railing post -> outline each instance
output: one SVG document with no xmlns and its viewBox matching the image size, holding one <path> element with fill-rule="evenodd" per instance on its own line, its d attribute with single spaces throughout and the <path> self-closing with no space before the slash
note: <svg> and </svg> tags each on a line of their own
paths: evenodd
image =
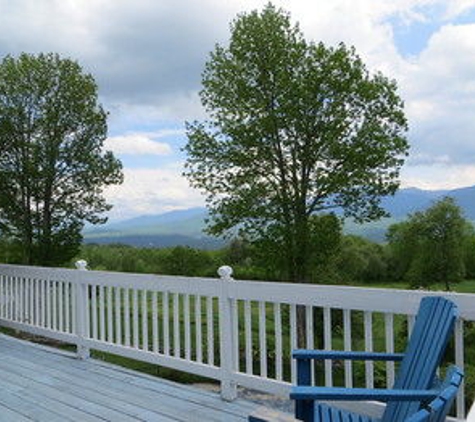
<svg viewBox="0 0 475 422">
<path fill-rule="evenodd" d="M 88 330 L 88 314 L 87 310 L 88 304 L 88 294 L 87 284 L 80 281 L 79 283 L 75 285 L 75 302 L 76 324 L 76 335 L 78 336 L 77 351 L 77 357 L 83 360 L 89 358 L 90 354 L 90 349 L 83 344 L 84 339 L 87 338 Z M 82 271 L 87 271 L 87 262 L 83 260 L 80 260 L 75 263 L 77 270 Z"/>
<path fill-rule="evenodd" d="M 234 282 L 231 276 L 233 271 L 231 267 L 227 266 L 223 266 L 218 269 L 218 274 L 221 279 L 221 292 L 219 300 L 220 344 L 221 380 L 221 396 L 223 400 L 231 401 L 237 398 L 237 386 L 233 378 L 233 374 L 236 369 L 235 354 L 235 325 L 233 320 L 234 316 L 232 300 L 229 296 L 229 290 L 230 284 Z"/>
</svg>

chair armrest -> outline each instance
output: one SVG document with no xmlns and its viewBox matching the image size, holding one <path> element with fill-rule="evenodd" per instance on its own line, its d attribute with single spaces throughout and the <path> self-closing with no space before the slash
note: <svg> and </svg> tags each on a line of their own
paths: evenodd
<svg viewBox="0 0 475 422">
<path fill-rule="evenodd" d="M 392 401 L 429 401 L 437 397 L 440 392 L 439 390 L 424 390 L 374 389 L 355 388 L 347 389 L 348 388 L 328 387 L 297 386 L 291 388 L 290 398 L 296 400 L 332 400 L 364 401 L 373 400 L 385 402 Z"/>
<path fill-rule="evenodd" d="M 325 359 L 352 360 L 363 360 L 386 361 L 401 361 L 405 355 L 401 353 L 389 353 L 367 352 L 337 351 L 296 349 L 292 353 L 292 357 L 296 359 L 308 359 L 321 360 Z"/>
</svg>

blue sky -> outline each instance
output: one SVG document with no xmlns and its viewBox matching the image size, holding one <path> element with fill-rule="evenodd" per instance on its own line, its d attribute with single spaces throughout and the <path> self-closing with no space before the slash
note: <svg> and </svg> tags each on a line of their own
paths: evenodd
<svg viewBox="0 0 475 422">
<path fill-rule="evenodd" d="M 225 43 L 229 34 L 229 23 L 239 12 L 262 7 L 268 0 L 177 0 L 173 2 L 162 0 L 23 0 L 0 0 L 0 55 L 54 51 L 76 60 L 97 79 L 102 104 L 110 111 L 108 148 L 112 149 L 124 163 L 125 181 L 122 186 L 108 189 L 106 195 L 114 205 L 111 220 L 203 205 L 204 196 L 190 188 L 181 175 L 184 156 L 180 149 L 185 144 L 184 121 L 205 118 L 197 94 L 200 88 L 200 75 L 208 55 L 216 42 Z M 410 126 L 411 155 L 402 172 L 402 184 L 431 190 L 475 185 L 475 0 L 335 0 L 329 1 L 275 0 L 276 4 L 291 12 L 292 19 L 298 22 L 307 39 L 333 44 L 343 41 L 354 46 L 371 71 L 379 70 L 398 81 L 400 95 L 404 98 Z"/>
</svg>

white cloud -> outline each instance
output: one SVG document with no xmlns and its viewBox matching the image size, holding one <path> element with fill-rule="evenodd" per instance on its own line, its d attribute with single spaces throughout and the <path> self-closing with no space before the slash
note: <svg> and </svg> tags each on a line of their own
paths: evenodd
<svg viewBox="0 0 475 422">
<path fill-rule="evenodd" d="M 475 0 L 451 0 L 447 2 L 447 9 L 445 14 L 445 18 L 449 20 L 457 17 L 461 15 L 470 10 L 475 8 Z"/>
<path fill-rule="evenodd" d="M 119 186 L 109 187 L 105 193 L 107 200 L 115 206 L 110 213 L 111 219 L 116 220 L 123 219 L 142 214 L 154 214 L 179 209 L 184 209 L 199 206 L 204 206 L 204 197 L 197 191 L 191 188 L 181 174 L 182 170 L 181 165 L 178 163 L 173 166 L 159 169 L 124 169 L 124 183 Z"/>
<path fill-rule="evenodd" d="M 55 51 L 78 60 L 97 79 L 102 100 L 110 111 L 110 127 L 120 135 L 107 139 L 107 147 L 120 154 L 162 155 L 171 153 L 171 147 L 158 133 L 130 132 L 130 128 L 151 127 L 150 122 L 171 122 L 172 128 L 182 121 L 205 118 L 197 94 L 200 88 L 200 76 L 209 53 L 217 42 L 226 44 L 229 37 L 229 22 L 240 12 L 263 7 L 269 0 L 179 0 L 172 2 L 149 0 L 53 1 L 21 0 L 0 0 L 2 23 L 0 30 L 0 55 L 44 51 Z M 310 2 L 306 0 L 274 0 L 275 4 L 291 12 L 292 20 L 297 21 L 307 38 L 333 45 L 341 41 L 353 45 L 371 70 L 379 70 L 397 79 L 401 94 L 405 101 L 410 127 L 411 157 L 402 174 L 404 184 L 424 187 L 461 186 L 475 183 L 471 162 L 475 162 L 475 118 L 475 24 L 454 24 L 453 19 L 463 16 L 475 7 L 475 0 L 339 0 Z M 202 197 L 190 188 L 177 169 L 125 169 L 126 180 L 123 186 L 107 191 L 116 206 L 114 213 L 143 213 L 202 204 Z M 402 55 L 396 45 L 392 23 L 396 21 L 408 26 L 422 24 L 438 27 L 421 54 L 409 57 Z"/>
<path fill-rule="evenodd" d="M 173 153 L 170 144 L 156 141 L 154 139 L 165 136 L 182 133 L 182 131 L 176 131 L 168 130 L 155 133 L 133 133 L 120 136 L 108 137 L 105 143 L 105 148 L 112 151 L 117 154 L 144 155 L 167 155 Z"/>
<path fill-rule="evenodd" d="M 400 85 L 403 96 L 406 100 L 406 108 L 411 129 L 410 138 L 413 147 L 410 154 L 416 157 L 421 155 L 436 162 L 440 156 L 448 157 L 450 163 L 463 165 L 475 162 L 475 143 L 472 138 L 475 131 L 475 108 L 475 24 L 457 25 L 448 24 L 443 26 L 431 37 L 425 50 L 416 58 L 408 62 L 401 68 Z M 460 178 L 459 186 L 470 184 L 469 179 Z M 448 171 L 441 166 L 440 171 Z"/>
<path fill-rule="evenodd" d="M 416 187 L 429 190 L 454 189 L 471 185 L 475 185 L 475 165 L 454 165 L 439 163 L 435 164 L 409 166 L 405 167 L 402 172 L 402 187 Z"/>
</svg>

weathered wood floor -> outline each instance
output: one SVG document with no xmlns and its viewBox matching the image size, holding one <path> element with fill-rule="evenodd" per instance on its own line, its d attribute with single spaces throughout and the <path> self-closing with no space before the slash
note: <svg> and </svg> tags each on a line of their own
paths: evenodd
<svg viewBox="0 0 475 422">
<path fill-rule="evenodd" d="M 50 422 L 63 421 L 112 421 L 116 422 L 129 421 L 155 421 L 159 422 L 180 421 L 224 421 L 228 422 L 245 421 L 247 417 L 257 406 L 249 402 L 239 399 L 232 403 L 223 402 L 217 394 L 164 380 L 93 360 L 79 361 L 73 355 L 0 335 L 0 421 L 46 421 Z"/>
</svg>

